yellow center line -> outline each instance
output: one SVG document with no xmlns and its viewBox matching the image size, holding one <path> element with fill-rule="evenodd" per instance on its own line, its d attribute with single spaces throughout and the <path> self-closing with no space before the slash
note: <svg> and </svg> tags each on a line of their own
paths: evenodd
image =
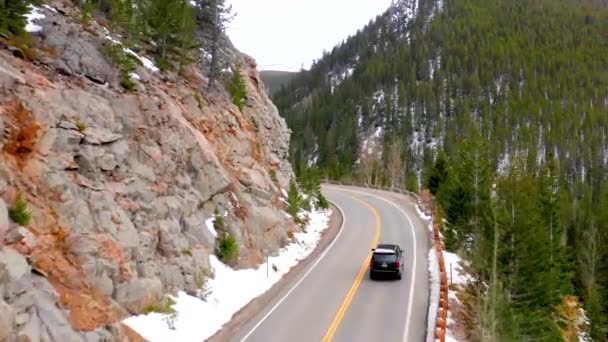
<svg viewBox="0 0 608 342">
<path fill-rule="evenodd" d="M 375 208 L 369 204 L 369 203 L 354 196 L 351 196 L 352 198 L 368 207 L 374 216 L 376 224 L 375 233 L 369 251 L 361 268 L 351 287 L 338 311 L 333 321 L 322 340 L 324 342 L 330 342 L 333 338 L 355 294 L 368 268 L 372 253 L 371 249 L 376 247 L 379 240 L 382 227 L 382 222 L 380 216 Z"/>
</svg>

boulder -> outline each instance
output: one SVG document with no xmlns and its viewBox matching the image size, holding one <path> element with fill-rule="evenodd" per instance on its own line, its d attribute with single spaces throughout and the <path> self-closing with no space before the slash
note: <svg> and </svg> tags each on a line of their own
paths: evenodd
<svg viewBox="0 0 608 342">
<path fill-rule="evenodd" d="M 115 292 L 115 300 L 132 313 L 141 313 L 146 308 L 159 302 L 163 296 L 163 283 L 157 278 L 143 278 L 135 279 L 117 285 Z"/>
<path fill-rule="evenodd" d="M 160 277 L 165 289 L 171 292 L 184 289 L 185 285 L 185 279 L 183 274 L 179 265 L 173 264 L 165 264 L 161 266 Z"/>
<path fill-rule="evenodd" d="M 66 18 L 59 15 L 49 16 L 42 20 L 42 25 L 43 29 L 40 33 L 44 45 L 53 49 L 59 58 L 51 58 L 46 61 L 52 65 L 62 73 L 71 74 L 80 74 L 98 83 L 105 83 L 111 81 L 117 73 L 106 59 L 102 52 L 102 41 L 85 31 L 76 23 L 67 22 Z"/>
<path fill-rule="evenodd" d="M 87 127 L 84 132 L 85 136 L 84 139 L 84 143 L 92 145 L 104 145 L 108 144 L 113 143 L 123 138 L 122 135 L 114 133 L 107 129 L 103 128 L 97 128 Z"/>
<path fill-rule="evenodd" d="M 5 341 L 8 337 L 11 330 L 12 330 L 16 315 L 12 307 L 10 306 L 0 298 L 0 341 Z"/>
<path fill-rule="evenodd" d="M 14 249 L 6 246 L 0 251 L 0 280 L 5 279 L 2 282 L 4 286 L 4 298 L 12 298 L 28 290 L 31 286 L 31 268 L 25 257 Z"/>
<path fill-rule="evenodd" d="M 188 240 L 190 246 L 201 245 L 209 249 L 213 249 L 215 242 L 215 238 L 206 226 L 206 220 L 205 216 L 201 210 L 199 212 L 189 217 L 184 220 L 184 225 L 185 229 L 184 233 Z"/>
<path fill-rule="evenodd" d="M 158 226 L 159 234 L 160 238 L 158 247 L 160 251 L 164 255 L 171 256 L 178 256 L 181 251 L 187 248 L 188 244 L 184 240 L 184 239 L 181 235 L 181 228 L 179 222 L 176 220 L 163 220 L 158 222 Z"/>
</svg>

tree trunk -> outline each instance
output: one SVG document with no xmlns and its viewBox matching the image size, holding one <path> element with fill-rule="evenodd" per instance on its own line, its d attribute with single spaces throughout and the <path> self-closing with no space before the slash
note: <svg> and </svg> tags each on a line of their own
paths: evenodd
<svg viewBox="0 0 608 342">
<path fill-rule="evenodd" d="M 209 74 L 209 80 L 207 88 L 207 92 L 212 91 L 213 86 L 216 79 L 218 59 L 219 41 L 221 31 L 220 24 L 220 12 L 218 8 L 218 4 L 216 2 L 214 5 L 214 30 L 212 40 L 211 58 Z"/>
</svg>

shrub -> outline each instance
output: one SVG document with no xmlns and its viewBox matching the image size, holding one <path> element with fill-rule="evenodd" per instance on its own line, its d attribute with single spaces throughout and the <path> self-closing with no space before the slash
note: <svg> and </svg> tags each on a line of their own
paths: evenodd
<svg viewBox="0 0 608 342">
<path fill-rule="evenodd" d="M 302 198 L 300 207 L 305 211 L 309 212 L 312 210 L 310 198 L 305 199 L 303 198 Z"/>
<path fill-rule="evenodd" d="M 136 86 L 136 84 L 131 78 L 129 74 L 125 74 L 121 75 L 121 81 L 120 83 L 123 88 L 128 91 L 132 91 L 135 90 Z"/>
<path fill-rule="evenodd" d="M 125 51 L 122 45 L 110 42 L 103 49 L 105 55 L 114 63 L 119 67 L 121 79 L 120 84 L 127 90 L 132 92 L 135 88 L 136 84 L 131 78 L 130 73 L 136 68 L 140 61 L 130 54 Z"/>
<path fill-rule="evenodd" d="M 184 249 L 180 252 L 185 255 L 192 256 L 192 250 L 188 248 L 189 249 Z"/>
<path fill-rule="evenodd" d="M 273 182 L 278 185 L 278 180 L 277 176 L 276 171 L 271 169 L 269 172 L 270 177 Z"/>
<path fill-rule="evenodd" d="M 155 59 L 155 63 L 158 68 L 162 71 L 164 71 L 169 70 L 171 66 L 170 61 L 166 58 L 160 57 L 160 56 Z"/>
<path fill-rule="evenodd" d="M 28 225 L 31 220 L 31 213 L 27 209 L 27 202 L 23 198 L 23 197 L 20 193 L 16 199 L 13 206 L 9 210 L 9 216 L 12 221 L 22 226 Z"/>
<path fill-rule="evenodd" d="M 174 310 L 172 306 L 176 304 L 176 303 L 172 298 L 168 297 L 167 296 L 163 303 L 157 303 L 149 306 L 143 309 L 142 313 L 144 314 L 155 313 L 167 314 L 167 315 L 176 313 L 175 308 Z"/>
<path fill-rule="evenodd" d="M 219 214 L 220 213 L 216 210 L 214 215 L 215 217 L 213 224 L 215 230 L 218 234 L 226 232 L 224 220 L 223 216 Z"/>
<path fill-rule="evenodd" d="M 208 296 L 211 292 L 211 291 L 208 286 L 209 276 L 209 272 L 205 269 L 201 269 L 196 273 L 195 278 L 195 284 L 198 289 L 199 289 L 198 296 L 201 300 L 206 301 Z"/>
<path fill-rule="evenodd" d="M 229 265 L 234 265 L 238 261 L 239 253 L 239 248 L 235 237 L 229 233 L 225 233 L 219 240 L 217 246 L 216 254 L 221 261 Z"/>
<path fill-rule="evenodd" d="M 84 132 L 86 129 L 86 125 L 83 121 L 79 120 L 76 123 L 77 130 L 81 133 L 85 133 Z"/>
<path fill-rule="evenodd" d="M 320 193 L 318 193 L 317 196 L 316 207 L 320 209 L 324 209 L 325 210 L 329 208 L 329 203 L 325 197 Z"/>
<path fill-rule="evenodd" d="M 203 107 L 205 102 L 199 93 L 194 93 L 194 97 L 197 103 L 199 109 Z"/>
<path fill-rule="evenodd" d="M 81 21 L 82 23 L 85 27 L 89 25 L 92 10 L 94 9 L 94 5 L 93 1 L 86 1 L 81 12 Z"/>
<path fill-rule="evenodd" d="M 293 231 L 291 230 L 290 229 L 287 233 L 288 238 L 292 240 L 293 240 L 295 236 Z"/>
</svg>

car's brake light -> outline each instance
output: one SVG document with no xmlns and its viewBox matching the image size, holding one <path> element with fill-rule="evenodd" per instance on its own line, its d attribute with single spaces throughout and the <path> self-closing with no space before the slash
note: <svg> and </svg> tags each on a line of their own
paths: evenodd
<svg viewBox="0 0 608 342">
<path fill-rule="evenodd" d="M 370 259 L 370 267 L 372 267 L 374 263 L 373 259 Z"/>
<path fill-rule="evenodd" d="M 396 261 L 395 266 L 395 268 L 400 268 L 400 261 Z"/>
</svg>

